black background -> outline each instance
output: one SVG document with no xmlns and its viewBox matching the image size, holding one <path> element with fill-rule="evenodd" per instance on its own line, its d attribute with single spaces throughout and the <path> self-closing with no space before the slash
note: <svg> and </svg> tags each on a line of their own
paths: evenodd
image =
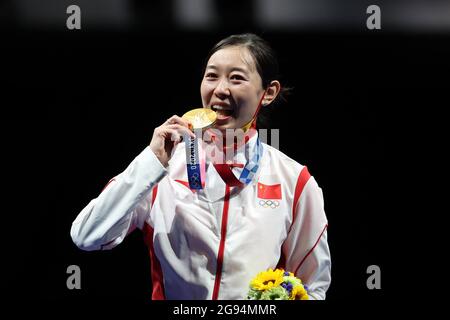
<svg viewBox="0 0 450 320">
<path fill-rule="evenodd" d="M 397 254 L 403 243 L 401 225 L 396 224 L 403 205 L 396 200 L 401 180 L 396 171 L 404 166 L 393 158 L 410 142 L 410 120 L 429 107 L 441 102 L 449 87 L 446 77 L 449 73 L 450 39 L 444 34 L 408 33 L 369 30 L 269 31 L 248 24 L 211 31 L 193 32 L 168 27 L 157 31 L 138 27 L 129 31 L 85 30 L 34 31 L 23 29 L 3 31 L 4 91 L 6 143 L 13 150 L 5 158 L 9 162 L 19 166 L 19 170 L 4 170 L 12 175 L 11 189 L 14 195 L 10 243 L 19 244 L 11 250 L 11 275 L 6 277 L 9 293 L 24 300 L 24 294 L 51 303 L 122 299 L 147 302 L 151 294 L 150 264 L 141 233 L 136 231 L 114 250 L 106 252 L 82 252 L 73 245 L 69 234 L 71 223 L 84 206 L 101 191 L 110 178 L 121 172 L 150 141 L 153 129 L 173 114 L 180 115 L 190 108 L 200 106 L 199 88 L 203 63 L 208 50 L 218 41 L 229 34 L 248 31 L 259 33 L 273 45 L 278 54 L 284 83 L 294 89 L 287 102 L 271 112 L 270 127 L 280 129 L 280 150 L 309 168 L 324 191 L 326 213 L 329 220 L 328 239 L 332 256 L 332 282 L 327 297 L 330 304 L 354 300 L 375 305 L 398 297 L 398 277 L 404 267 L 398 264 Z M 82 273 L 82 290 L 66 289 L 66 268 L 73 264 L 80 266 Z M 368 290 L 366 284 L 368 266 L 373 264 L 381 267 L 381 290 Z"/>
</svg>

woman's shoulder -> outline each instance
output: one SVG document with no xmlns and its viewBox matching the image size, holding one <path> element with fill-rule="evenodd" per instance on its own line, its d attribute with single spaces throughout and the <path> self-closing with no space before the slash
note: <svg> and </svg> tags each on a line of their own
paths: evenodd
<svg viewBox="0 0 450 320">
<path fill-rule="evenodd" d="M 285 170 L 291 174 L 299 173 L 306 165 L 301 164 L 284 153 L 276 148 L 267 144 L 263 143 L 264 151 L 265 149 L 263 160 L 266 165 L 280 169 L 284 169 L 280 172 L 285 172 Z"/>
</svg>

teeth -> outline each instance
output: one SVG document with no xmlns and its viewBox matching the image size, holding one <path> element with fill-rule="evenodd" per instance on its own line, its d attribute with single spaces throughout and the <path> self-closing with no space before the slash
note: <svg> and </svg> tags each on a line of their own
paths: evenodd
<svg viewBox="0 0 450 320">
<path fill-rule="evenodd" d="M 211 108 L 211 109 L 218 110 L 231 111 L 231 109 L 226 108 L 222 106 L 217 105 L 213 105 Z"/>
</svg>

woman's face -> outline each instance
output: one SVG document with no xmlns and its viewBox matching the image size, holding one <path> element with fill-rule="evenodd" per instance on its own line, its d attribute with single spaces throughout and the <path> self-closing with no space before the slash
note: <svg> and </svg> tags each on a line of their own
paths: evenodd
<svg viewBox="0 0 450 320">
<path fill-rule="evenodd" d="M 213 109 L 217 114 L 217 119 L 215 128 L 220 129 L 242 128 L 251 120 L 255 112 L 264 92 L 262 85 L 262 80 L 256 69 L 255 63 L 252 56 L 247 48 L 238 46 L 231 46 L 222 49 L 214 53 L 210 58 L 207 64 L 201 85 L 201 94 L 203 107 Z"/>
</svg>

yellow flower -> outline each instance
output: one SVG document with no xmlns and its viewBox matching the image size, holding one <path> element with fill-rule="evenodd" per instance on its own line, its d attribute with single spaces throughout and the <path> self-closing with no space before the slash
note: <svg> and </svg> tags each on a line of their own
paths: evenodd
<svg viewBox="0 0 450 320">
<path fill-rule="evenodd" d="M 261 272 L 252 280 L 250 284 L 253 289 L 260 290 L 267 290 L 280 285 L 283 281 L 283 270 L 277 269 L 275 271 L 271 269 L 268 270 L 263 272 Z"/>
<path fill-rule="evenodd" d="M 309 298 L 306 291 L 303 286 L 304 285 L 297 285 L 299 286 L 295 286 L 292 290 L 291 295 L 289 298 L 289 300 L 309 300 Z"/>
</svg>

